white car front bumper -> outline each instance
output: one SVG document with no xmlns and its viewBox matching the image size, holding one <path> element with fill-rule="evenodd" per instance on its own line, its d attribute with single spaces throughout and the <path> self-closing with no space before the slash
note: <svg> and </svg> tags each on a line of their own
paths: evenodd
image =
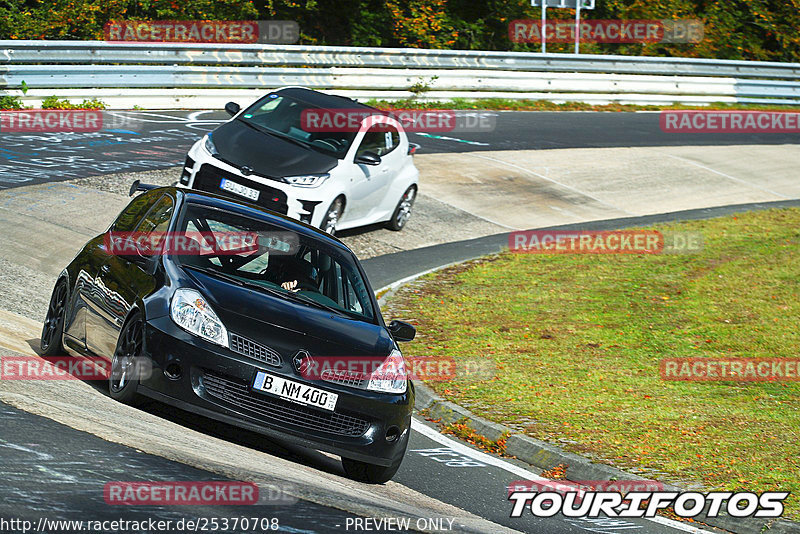
<svg viewBox="0 0 800 534">
<path fill-rule="evenodd" d="M 253 174 L 247 176 L 243 175 L 240 169 L 213 156 L 204 148 L 202 139 L 190 148 L 178 186 L 223 194 L 242 201 L 253 203 L 315 226 L 319 227 L 332 199 L 331 194 L 336 194 L 324 183 L 317 187 L 301 187 Z M 223 178 L 252 189 L 259 191 L 259 198 L 255 201 L 242 195 L 223 190 L 220 186 Z"/>
</svg>

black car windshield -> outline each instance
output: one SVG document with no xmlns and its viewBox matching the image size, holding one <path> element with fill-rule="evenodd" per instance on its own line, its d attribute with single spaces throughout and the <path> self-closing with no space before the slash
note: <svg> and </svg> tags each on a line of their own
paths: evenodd
<svg viewBox="0 0 800 534">
<path fill-rule="evenodd" d="M 257 101 L 236 118 L 263 131 L 299 142 L 309 147 L 341 159 L 345 156 L 355 137 L 357 131 L 312 131 L 303 124 L 303 112 L 307 110 L 318 110 L 323 109 L 307 102 L 277 93 L 272 93 Z"/>
<path fill-rule="evenodd" d="M 169 256 L 182 266 L 212 274 L 277 296 L 320 308 L 328 309 L 344 316 L 375 322 L 375 315 L 369 292 L 352 255 L 346 251 L 318 240 L 280 228 L 267 222 L 234 214 L 222 210 L 189 203 L 169 248 Z"/>
</svg>

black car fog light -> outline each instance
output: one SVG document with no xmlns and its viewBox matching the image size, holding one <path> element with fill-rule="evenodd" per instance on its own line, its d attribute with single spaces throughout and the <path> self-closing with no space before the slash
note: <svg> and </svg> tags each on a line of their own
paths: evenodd
<svg viewBox="0 0 800 534">
<path fill-rule="evenodd" d="M 165 376 L 169 379 L 174 380 L 180 379 L 182 375 L 182 371 L 181 366 L 177 363 L 174 362 L 167 365 L 164 371 Z"/>
<path fill-rule="evenodd" d="M 400 431 L 398 427 L 393 425 L 388 428 L 386 434 L 386 442 L 393 442 L 397 440 L 400 434 Z"/>
</svg>

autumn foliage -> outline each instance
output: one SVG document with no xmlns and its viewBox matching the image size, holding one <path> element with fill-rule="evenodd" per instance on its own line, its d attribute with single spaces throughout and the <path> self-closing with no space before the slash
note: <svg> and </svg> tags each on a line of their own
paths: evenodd
<svg viewBox="0 0 800 534">
<path fill-rule="evenodd" d="M 325 0 L 0 0 L 0 39 L 103 39 L 103 24 L 110 20 L 262 20 L 271 19 L 297 21 L 301 30 L 300 44 L 434 48 L 449 49 L 538 51 L 539 44 L 512 43 L 508 36 L 508 23 L 516 19 L 537 19 L 541 13 L 526 0 Z M 581 53 L 700 57 L 778 61 L 800 61 L 800 0 L 742 0 L 735 2 L 712 0 L 597 0 L 597 9 L 584 12 L 585 19 L 701 19 L 705 25 L 705 39 L 699 44 L 636 43 L 632 44 L 581 44 Z M 553 9 L 548 11 L 552 18 L 569 19 L 574 13 L 567 9 Z M 572 44 L 553 44 L 547 48 L 552 52 L 572 52 Z"/>
</svg>

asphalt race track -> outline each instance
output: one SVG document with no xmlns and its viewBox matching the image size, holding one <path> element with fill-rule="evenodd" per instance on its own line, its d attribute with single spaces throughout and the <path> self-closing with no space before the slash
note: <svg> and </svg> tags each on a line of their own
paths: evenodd
<svg viewBox="0 0 800 534">
<path fill-rule="evenodd" d="M 170 167 L 181 164 L 189 147 L 201 136 L 229 117 L 222 111 L 189 112 L 185 111 L 147 112 L 143 111 L 104 111 L 103 116 L 103 129 L 97 132 L 55 133 L 0 133 L 0 189 L 104 174 L 141 171 Z M 464 112 L 485 116 L 485 130 L 477 126 L 472 131 L 430 132 L 411 132 L 409 138 L 422 146 L 420 153 L 451 153 L 480 151 L 577 148 L 636 147 L 692 145 L 776 145 L 800 142 L 799 134 L 698 133 L 694 134 L 664 133 L 659 126 L 659 113 L 515 112 Z"/>
<path fill-rule="evenodd" d="M 43 517 L 72 521 L 112 521 L 117 520 L 140 521 L 152 518 L 177 522 L 182 519 L 251 517 L 277 519 L 286 532 L 326 532 L 354 516 L 345 512 L 303 501 L 280 505 L 276 494 L 276 502 L 245 506 L 147 506 L 139 507 L 106 505 L 103 492 L 104 483 L 115 481 L 185 480 L 204 481 L 224 481 L 220 476 L 106 441 L 44 418 L 20 411 L 0 402 L 0 416 L 3 421 L 3 432 L 0 445 L 4 468 L 0 473 L 0 485 L 3 489 L 4 502 L 0 507 L 0 517 L 13 517 L 36 524 Z"/>
<path fill-rule="evenodd" d="M 224 480 L 218 472 L 142 452 L 0 402 L 3 429 L 0 433 L 0 457 L 5 468 L 0 477 L 5 499 L 0 504 L 0 517 L 20 517 L 36 522 L 41 517 L 68 519 L 195 519 L 199 517 L 277 517 L 284 532 L 346 532 L 349 502 L 321 504 L 303 499 L 291 504 L 268 503 L 245 507 L 197 507 L 125 508 L 109 506 L 103 502 L 102 485 L 113 480 Z M 104 130 L 85 134 L 0 134 L 0 190 L 98 175 L 174 167 L 182 162 L 187 148 L 204 133 L 226 119 L 224 112 L 104 112 Z M 462 526 L 457 515 L 451 529 L 426 529 L 437 532 L 501 532 L 502 528 L 529 533 L 633 532 L 650 533 L 715 531 L 665 520 L 596 520 L 563 518 L 537 519 L 529 515 L 511 520 L 506 488 L 511 481 L 537 478 L 539 473 L 520 463 L 487 454 L 438 433 L 427 421 L 415 419 L 409 450 L 402 467 L 392 482 L 441 503 L 452 505 L 489 522 Z M 797 135 L 701 134 L 696 137 L 664 134 L 659 128 L 658 113 L 552 113 L 506 112 L 491 114 L 496 125 L 492 131 L 454 133 L 411 133 L 410 138 L 422 146 L 422 153 L 456 153 L 468 151 L 689 145 L 788 144 L 800 141 Z M 148 403 L 135 416 L 155 417 L 165 424 L 176 423 L 197 432 L 270 455 L 276 461 L 288 460 L 313 475 L 336 475 L 341 492 L 371 488 L 345 479 L 336 459 L 317 453 L 274 442 L 156 404 Z M 497 251 L 508 243 L 505 233 L 370 258 L 363 263 L 374 288 L 383 287 L 428 269 Z M 580 227 L 606 229 L 664 221 L 710 217 L 741 211 L 780 205 L 799 205 L 791 200 L 780 203 L 761 203 L 601 221 Z M 105 397 L 101 387 L 92 394 Z"/>
</svg>

